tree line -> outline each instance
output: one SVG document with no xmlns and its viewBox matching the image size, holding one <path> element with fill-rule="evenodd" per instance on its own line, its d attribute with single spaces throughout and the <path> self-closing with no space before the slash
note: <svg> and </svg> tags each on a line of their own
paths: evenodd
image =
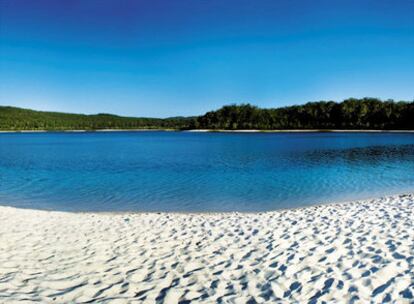
<svg viewBox="0 0 414 304">
<path fill-rule="evenodd" d="M 0 107 L 0 130 L 49 130 L 53 131 L 66 130 L 133 129 L 203 129 L 220 130 L 255 129 L 266 130 L 289 129 L 376 129 L 387 130 L 391 129 L 402 130 L 414 129 L 414 102 L 388 100 L 384 101 L 374 98 L 365 98 L 359 99 L 351 98 L 339 103 L 332 101 L 309 102 L 303 105 L 298 105 L 279 108 L 263 109 L 249 104 L 233 105 L 227 105 L 218 110 L 209 112 L 197 117 L 151 118 L 123 117 L 115 115 L 105 114 L 87 115 L 37 111 L 12 107 Z"/>
<path fill-rule="evenodd" d="M 382 101 L 375 98 L 367 98 L 359 99 L 351 98 L 339 103 L 331 101 L 310 102 L 304 105 L 286 107 L 271 109 L 262 109 L 249 104 L 225 106 L 216 111 L 209 112 L 195 119 L 191 128 L 198 129 L 225 129 L 229 130 L 242 129 L 262 129 L 260 130 L 292 129 L 379 129 L 383 130 L 392 129 L 404 130 L 409 129 L 414 129 L 414 102 L 396 102 L 392 100 Z"/>
<path fill-rule="evenodd" d="M 161 119 L 157 118 L 147 118 L 125 117 L 115 115 L 107 114 L 86 115 L 82 114 L 72 114 L 56 112 L 51 112 L 37 111 L 12 107 L 0 107 L 0 130 L 48 130 L 52 131 L 67 130 L 88 130 L 111 129 L 179 129 L 188 128 L 190 121 L 194 118 L 190 117 L 181 117 Z"/>
</svg>

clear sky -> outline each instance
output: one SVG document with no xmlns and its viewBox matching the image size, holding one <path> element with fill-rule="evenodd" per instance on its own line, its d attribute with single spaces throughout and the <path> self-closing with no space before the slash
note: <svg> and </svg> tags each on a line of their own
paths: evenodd
<svg viewBox="0 0 414 304">
<path fill-rule="evenodd" d="M 0 104 L 47 110 L 88 113 L 108 112 L 122 115 L 163 117 L 181 115 L 198 115 L 226 104 L 248 102 L 264 107 L 275 107 L 317 100 L 341 100 L 348 97 L 375 97 L 414 100 L 414 1 L 350 0 L 345 1 L 245 0 L 130 0 L 49 0 L 0 0 Z"/>
</svg>

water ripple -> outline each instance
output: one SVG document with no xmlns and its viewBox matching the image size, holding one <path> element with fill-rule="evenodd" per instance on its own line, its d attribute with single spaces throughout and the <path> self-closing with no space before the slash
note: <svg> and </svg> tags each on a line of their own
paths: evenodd
<svg viewBox="0 0 414 304">
<path fill-rule="evenodd" d="M 414 135 L 410 134 L 234 134 L 143 132 L 127 132 L 123 133 L 92 133 L 70 134 L 63 133 L 43 134 L 0 134 L 0 199 L 2 203 L 20 207 L 66 210 L 207 211 L 260 211 L 299 206 L 322 202 L 363 198 L 412 190 L 414 183 Z"/>
</svg>

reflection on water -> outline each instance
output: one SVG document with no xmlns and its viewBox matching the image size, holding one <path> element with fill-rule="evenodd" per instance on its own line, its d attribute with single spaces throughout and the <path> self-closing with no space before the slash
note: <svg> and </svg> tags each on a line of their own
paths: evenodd
<svg viewBox="0 0 414 304">
<path fill-rule="evenodd" d="M 34 134 L 0 134 L 0 203 L 8 205 L 35 208 L 65 210 L 103 210 L 170 211 L 259 211 L 302 206 L 322 202 L 348 200 L 411 191 L 414 184 L 414 134 L 330 133 L 266 134 L 179 133 L 169 132 L 123 132 L 119 133 L 56 133 Z"/>
<path fill-rule="evenodd" d="M 392 161 L 395 162 L 401 161 L 414 160 L 414 145 L 408 145 L 377 146 L 358 148 L 353 148 L 338 150 L 333 149 L 331 150 L 317 150 L 303 154 L 303 157 L 306 162 L 319 163 L 323 163 L 327 162 L 334 163 L 340 161 L 345 161 L 351 164 L 358 163 L 361 165 L 380 165 L 386 162 Z"/>
</svg>

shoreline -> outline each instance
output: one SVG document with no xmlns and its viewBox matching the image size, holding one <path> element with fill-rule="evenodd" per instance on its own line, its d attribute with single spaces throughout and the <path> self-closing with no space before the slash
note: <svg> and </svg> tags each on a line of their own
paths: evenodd
<svg viewBox="0 0 414 304">
<path fill-rule="evenodd" d="M 348 199 L 333 201 L 334 200 L 324 201 L 320 201 L 307 205 L 292 207 L 288 207 L 262 211 L 136 211 L 132 210 L 112 211 L 77 211 L 59 210 L 18 207 L 0 204 L 0 208 L 13 208 L 18 210 L 22 210 L 46 212 L 51 212 L 73 214 L 100 215 L 157 215 L 202 216 L 235 215 L 240 215 L 253 216 L 266 214 L 270 213 L 291 211 L 328 206 L 338 206 L 384 199 L 397 199 L 409 196 L 414 196 L 414 192 L 397 192 L 399 193 L 386 194 L 388 195 L 371 196 L 358 199 Z"/>
<path fill-rule="evenodd" d="M 242 129 L 238 130 L 216 129 L 192 129 L 188 130 L 174 129 L 106 129 L 84 130 L 79 130 L 0 130 L 0 134 L 11 133 L 75 133 L 114 132 L 167 132 L 210 133 L 414 133 L 414 130 L 394 130 L 366 129 L 368 130 L 360 129 L 291 129 L 284 129 L 268 130 L 252 129 L 246 130 Z"/>
<path fill-rule="evenodd" d="M 193 133 L 201 132 L 199 133 L 208 132 L 231 133 L 414 133 L 414 130 L 364 130 L 362 129 L 358 130 L 348 129 L 344 130 L 338 129 L 290 129 L 282 130 L 284 129 L 276 130 L 254 130 L 256 129 L 248 130 L 228 130 L 222 129 L 224 130 L 206 129 L 196 129 L 192 130 L 188 130 L 183 132 L 195 132 Z"/>
<path fill-rule="evenodd" d="M 0 299 L 11 302 L 26 301 L 49 303 L 117 302 L 175 303 L 192 301 L 198 303 L 222 302 L 227 303 L 268 302 L 285 303 L 392 302 L 411 303 L 414 298 L 414 285 L 412 281 L 414 270 L 414 248 L 411 236 L 414 228 L 414 194 L 407 194 L 336 204 L 330 204 L 252 214 L 228 213 L 208 214 L 136 213 L 73 213 L 0 207 L 0 271 L 1 275 Z"/>
</svg>

